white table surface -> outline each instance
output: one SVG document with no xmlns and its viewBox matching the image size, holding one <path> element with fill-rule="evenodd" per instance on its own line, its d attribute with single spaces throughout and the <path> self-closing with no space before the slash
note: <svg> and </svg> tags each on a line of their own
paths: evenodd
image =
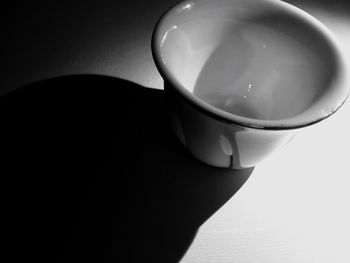
<svg viewBox="0 0 350 263">
<path fill-rule="evenodd" d="M 332 117 L 312 127 L 301 131 L 289 145 L 256 167 L 249 179 L 236 194 L 201 226 L 193 242 L 181 261 L 182 263 L 209 262 L 256 263 L 314 262 L 321 263 L 350 263 L 350 160 L 348 151 L 350 147 L 350 103 L 348 102 Z M 162 12 L 176 1 L 138 1 L 138 12 L 133 5 L 123 3 L 119 6 L 113 1 L 102 1 L 102 4 L 87 4 L 80 7 L 87 10 L 81 17 L 74 17 L 73 12 L 62 18 L 64 8 L 53 19 L 58 22 L 52 26 L 58 30 L 58 34 L 64 34 L 59 29 L 60 22 L 77 26 L 70 28 L 69 34 L 70 38 L 59 39 L 56 34 L 44 31 L 51 28 L 41 24 L 34 37 L 42 40 L 39 45 L 30 46 L 25 34 L 22 45 L 10 48 L 10 52 L 16 52 L 9 67 L 5 69 L 3 90 L 9 90 L 21 85 L 45 78 L 68 74 L 89 73 L 108 75 L 126 79 L 151 88 L 162 89 L 162 80 L 153 63 L 150 50 L 150 38 L 154 24 Z M 327 2 L 332 6 L 332 1 L 325 2 L 321 5 L 311 1 L 304 3 L 298 0 L 297 5 L 315 16 L 333 31 L 343 49 L 350 64 L 350 13 L 343 12 L 341 6 L 336 10 L 327 7 Z M 31 18 L 28 23 L 35 23 L 35 18 Z M 103 16 L 92 16 L 103 12 Z M 23 28 L 15 32 L 24 32 Z M 115 27 L 110 27 L 112 21 Z"/>
</svg>

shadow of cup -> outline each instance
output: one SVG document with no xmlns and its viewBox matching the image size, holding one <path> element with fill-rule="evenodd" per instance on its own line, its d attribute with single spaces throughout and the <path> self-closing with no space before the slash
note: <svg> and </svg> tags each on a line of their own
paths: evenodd
<svg viewBox="0 0 350 263">
<path fill-rule="evenodd" d="M 253 168 L 235 171 L 207 166 L 193 158 L 168 130 L 163 91 L 149 89 L 121 79 L 94 75 L 75 75 L 45 80 L 22 87 L 0 98 L 0 108 L 2 128 L 0 134 L 2 142 L 0 153 L 2 163 L 0 172 L 6 186 L 7 201 L 3 211 L 7 215 L 5 220 L 9 230 L 8 240 L 17 250 L 13 257 L 42 258 L 46 261 L 69 262 L 83 261 L 88 262 L 179 262 L 194 238 L 199 227 L 236 193 L 252 173 Z"/>
</svg>

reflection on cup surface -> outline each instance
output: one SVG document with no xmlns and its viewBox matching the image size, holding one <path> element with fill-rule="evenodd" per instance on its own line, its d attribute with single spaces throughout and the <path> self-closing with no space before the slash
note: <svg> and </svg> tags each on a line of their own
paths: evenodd
<svg viewBox="0 0 350 263">
<path fill-rule="evenodd" d="M 292 117 L 306 109 L 328 84 L 329 80 L 329 72 L 322 62 L 309 48 L 282 32 L 250 22 L 248 23 L 241 23 L 231 30 L 225 39 L 219 44 L 206 61 L 197 79 L 193 92 L 197 96 L 212 105 L 230 113 L 250 118 L 263 119 L 280 119 Z"/>
</svg>

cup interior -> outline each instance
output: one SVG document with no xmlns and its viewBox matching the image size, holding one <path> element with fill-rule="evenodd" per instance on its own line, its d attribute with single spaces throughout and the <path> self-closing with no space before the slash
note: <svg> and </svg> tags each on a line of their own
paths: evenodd
<svg viewBox="0 0 350 263">
<path fill-rule="evenodd" d="M 229 0 L 205 1 L 187 1 L 179 4 L 168 11 L 160 20 L 153 34 L 153 54 L 159 70 L 165 79 L 171 82 L 187 98 L 206 110 L 244 125 L 267 127 L 288 127 L 305 125 L 323 119 L 337 110 L 348 95 L 344 85 L 343 63 L 334 41 L 326 28 L 315 19 L 298 9 L 286 3 L 266 0 Z"/>
</svg>

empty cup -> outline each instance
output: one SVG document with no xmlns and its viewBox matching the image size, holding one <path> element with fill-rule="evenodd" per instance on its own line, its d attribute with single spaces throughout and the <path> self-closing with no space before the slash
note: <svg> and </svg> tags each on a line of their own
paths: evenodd
<svg viewBox="0 0 350 263">
<path fill-rule="evenodd" d="M 286 144 L 299 129 L 316 123 L 334 114 L 345 101 L 348 95 L 349 83 L 341 51 L 329 30 L 314 18 L 303 11 L 282 1 L 264 0 L 197 0 L 181 2 L 169 9 L 159 20 L 154 30 L 152 40 L 152 52 L 155 63 L 164 80 L 164 87 L 167 97 L 171 121 L 175 134 L 196 158 L 210 165 L 238 169 L 254 166 L 275 150 Z"/>
</svg>

